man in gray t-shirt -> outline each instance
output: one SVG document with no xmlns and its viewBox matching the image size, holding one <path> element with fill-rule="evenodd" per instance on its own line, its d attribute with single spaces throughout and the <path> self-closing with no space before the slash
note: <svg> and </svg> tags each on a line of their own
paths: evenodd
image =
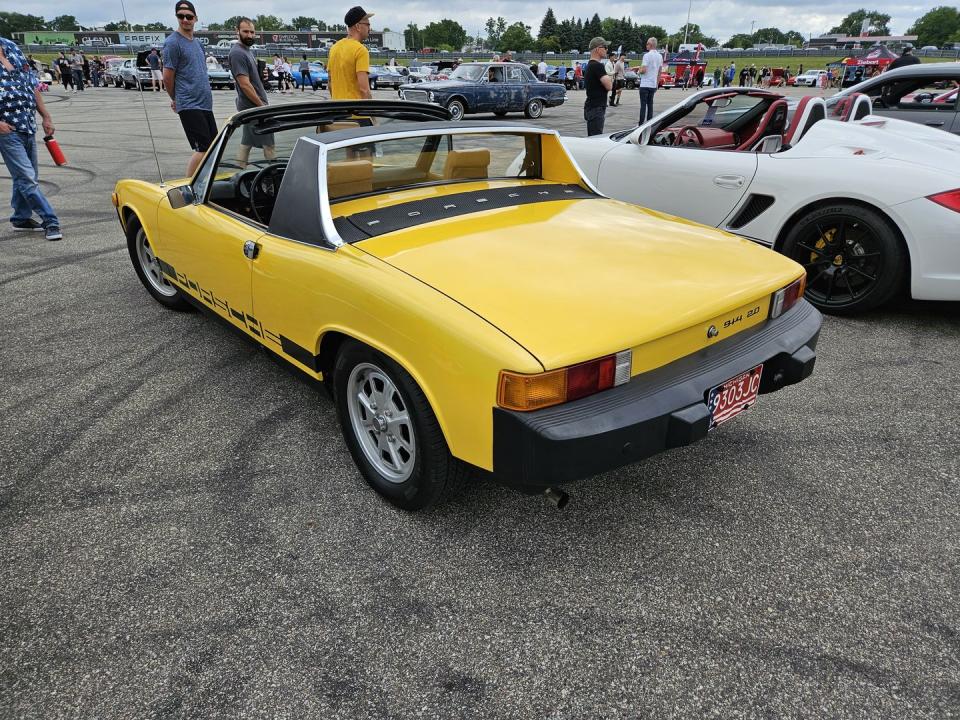
<svg viewBox="0 0 960 720">
<path fill-rule="evenodd" d="M 189 144 L 193 151 L 187 167 L 187 175 L 191 177 L 217 134 L 216 122 L 212 109 L 213 102 L 203 46 L 194 36 L 194 28 L 198 18 L 192 0 L 177 0 L 175 9 L 179 29 L 166 38 L 163 50 L 163 85 L 171 100 L 171 109 L 178 114 Z"/>
<path fill-rule="evenodd" d="M 238 111 L 268 105 L 267 96 L 259 72 L 256 58 L 250 48 L 255 43 L 256 35 L 255 26 L 252 20 L 245 17 L 240 17 L 237 28 L 239 41 L 232 46 L 227 59 L 229 68 L 234 78 L 237 93 L 236 106 Z M 238 162 L 244 165 L 248 162 L 251 147 L 262 148 L 265 159 L 272 160 L 275 156 L 275 144 L 273 134 L 260 134 L 253 131 L 252 123 L 245 123 L 237 158 Z"/>
</svg>

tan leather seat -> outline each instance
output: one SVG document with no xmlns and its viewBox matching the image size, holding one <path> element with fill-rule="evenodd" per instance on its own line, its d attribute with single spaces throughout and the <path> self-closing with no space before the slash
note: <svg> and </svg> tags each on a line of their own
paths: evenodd
<svg viewBox="0 0 960 720">
<path fill-rule="evenodd" d="M 373 192 L 373 163 L 368 160 L 350 160 L 346 161 L 327 163 L 327 182 L 328 198 L 333 199 L 346 196 Z"/>
<path fill-rule="evenodd" d="M 332 132 L 359 128 L 361 123 L 352 121 L 338 121 L 317 126 L 317 133 L 328 132 Z"/>
<path fill-rule="evenodd" d="M 444 165 L 443 174 L 443 179 L 456 179 L 487 178 L 490 159 L 490 151 L 485 148 L 464 150 L 451 150 L 448 154 Z"/>
</svg>

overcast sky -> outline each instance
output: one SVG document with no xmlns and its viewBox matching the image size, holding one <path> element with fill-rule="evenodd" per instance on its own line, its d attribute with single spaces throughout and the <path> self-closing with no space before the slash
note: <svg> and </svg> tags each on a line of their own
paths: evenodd
<svg viewBox="0 0 960 720">
<path fill-rule="evenodd" d="M 735 33 L 750 31 L 752 21 L 756 21 L 756 27 L 778 27 L 782 30 L 796 29 L 806 34 L 819 35 L 840 22 L 845 15 L 861 6 L 835 0 L 797 0 L 788 4 L 782 0 L 693 0 L 690 22 L 699 24 L 705 33 L 723 42 Z M 379 2 L 373 0 L 364 8 L 375 13 L 374 29 L 402 30 L 411 21 L 422 26 L 445 17 L 457 19 L 471 35 L 482 32 L 486 18 L 502 16 L 510 23 L 518 20 L 530 25 L 535 37 L 547 5 L 511 0 L 445 0 L 415 0 Z M 329 23 L 342 22 L 344 13 L 356 0 L 325 2 L 312 5 L 294 0 L 194 0 L 201 23 L 219 21 L 236 14 L 272 14 L 288 20 L 301 15 L 317 17 Z M 686 20 L 687 5 L 684 1 L 638 0 L 634 2 L 549 2 L 558 18 L 588 17 L 597 11 L 601 17 L 631 16 L 635 22 L 662 25 L 669 33 L 678 30 Z M 120 0 L 107 0 L 95 3 L 76 3 L 76 7 L 36 0 L 19 3 L 18 11 L 51 18 L 62 13 L 74 13 L 82 25 L 102 24 L 122 18 Z M 903 34 L 912 23 L 935 5 L 898 5 L 885 0 L 880 3 L 866 3 L 868 8 L 892 15 L 890 26 L 894 34 Z M 174 20 L 173 1 L 162 4 L 140 0 L 123 0 L 130 23 Z"/>
</svg>

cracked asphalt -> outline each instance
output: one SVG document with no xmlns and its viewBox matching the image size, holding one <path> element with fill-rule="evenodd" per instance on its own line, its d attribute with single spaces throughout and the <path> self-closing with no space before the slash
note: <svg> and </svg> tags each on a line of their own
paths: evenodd
<svg viewBox="0 0 960 720">
<path fill-rule="evenodd" d="M 565 511 L 489 484 L 474 484 L 459 500 L 424 514 L 408 515 L 385 504 L 362 482 L 342 441 L 331 403 L 272 359 L 203 314 L 172 314 L 150 299 L 135 277 L 109 195 L 119 177 L 157 178 L 139 94 L 110 88 L 61 97 L 57 88 L 48 100 L 69 165 L 57 168 L 41 157 L 43 185 L 62 219 L 65 240 L 55 243 L 0 227 L 0 372 L 0 718 L 935 718 L 960 717 L 960 372 L 960 305 L 908 302 L 856 319 L 825 318 L 814 378 L 773 395 L 697 444 L 574 485 Z M 161 95 L 144 99 L 167 177 L 181 175 L 189 153 L 180 126 Z M 544 115 L 543 124 L 583 135 L 579 94 Z M 607 126 L 625 125 L 637 112 L 637 97 L 627 92 Z M 215 92 L 219 120 L 232 113 L 232 92 Z M 9 175 L 0 167 L 0 197 L 10 196 Z M 658 92 L 658 106 L 677 100 L 681 91 Z M 273 96 L 271 102 L 299 102 L 302 96 Z"/>
</svg>

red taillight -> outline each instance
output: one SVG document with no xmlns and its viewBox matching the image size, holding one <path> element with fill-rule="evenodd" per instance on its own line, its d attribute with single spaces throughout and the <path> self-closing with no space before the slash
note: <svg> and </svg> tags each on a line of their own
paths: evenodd
<svg viewBox="0 0 960 720">
<path fill-rule="evenodd" d="M 771 319 L 778 317 L 786 312 L 795 305 L 798 300 L 803 296 L 805 289 L 806 276 L 805 275 L 797 280 L 773 294 L 771 302 L 771 307 L 769 315 Z"/>
<path fill-rule="evenodd" d="M 616 364 L 616 356 L 609 356 L 567 368 L 567 401 L 574 400 L 613 387 Z"/>
<path fill-rule="evenodd" d="M 960 212 L 960 189 L 953 190 L 929 196 L 928 199 L 940 205 L 956 212 Z"/>
</svg>

